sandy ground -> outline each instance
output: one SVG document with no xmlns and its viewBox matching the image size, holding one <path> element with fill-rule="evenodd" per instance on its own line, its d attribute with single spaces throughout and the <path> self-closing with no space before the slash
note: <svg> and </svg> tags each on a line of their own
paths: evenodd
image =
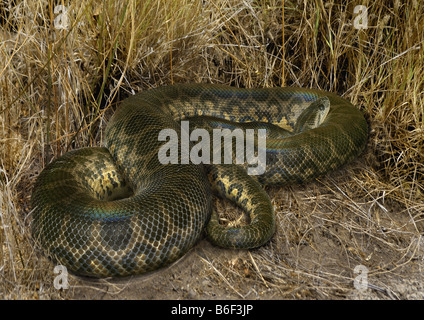
<svg viewBox="0 0 424 320">
<path fill-rule="evenodd" d="M 249 252 L 233 252 L 212 247 L 208 242 L 202 241 L 195 248 L 179 261 L 171 266 L 151 274 L 123 279 L 93 280 L 69 275 L 69 288 L 62 293 L 68 298 L 93 300 L 114 299 L 131 299 L 150 300 L 157 299 L 193 300 L 266 299 L 295 298 L 295 297 L 258 283 L 247 276 L 242 283 L 238 283 L 236 287 L 229 282 L 204 275 L 215 259 L 231 261 L 237 261 L 237 259 L 249 259 Z M 422 263 L 412 263 L 406 267 L 400 267 L 398 272 L 382 274 L 369 280 L 368 288 L 355 288 L 354 280 L 347 288 L 340 288 L 338 297 L 335 290 L 331 296 L 320 295 L 318 290 L 313 290 L 314 285 L 306 284 L 291 288 L 294 294 L 298 293 L 298 298 L 313 299 L 325 299 L 329 298 L 342 299 L 424 299 L 424 279 L 422 271 L 424 266 Z M 288 290 L 289 286 L 279 290 Z"/>
</svg>

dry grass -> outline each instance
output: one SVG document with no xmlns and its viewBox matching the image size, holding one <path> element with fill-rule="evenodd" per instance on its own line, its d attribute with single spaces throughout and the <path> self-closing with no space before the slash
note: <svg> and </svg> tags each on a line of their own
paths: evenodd
<svg viewBox="0 0 424 320">
<path fill-rule="evenodd" d="M 400 297 L 387 282 L 390 276 L 400 279 L 413 277 L 423 269 L 424 127 L 424 7 L 417 1 L 361 1 L 368 9 L 368 29 L 358 30 L 353 27 L 355 1 L 283 1 L 268 0 L 246 1 L 220 0 L 216 1 L 161 0 L 139 1 L 67 1 L 4 0 L 0 5 L 0 209 L 0 297 L 21 299 L 75 297 L 70 293 L 53 289 L 51 264 L 35 250 L 29 234 L 30 213 L 29 199 L 33 181 L 47 162 L 70 149 L 101 144 L 104 128 L 116 102 L 133 92 L 176 82 L 213 82 L 245 87 L 262 87 L 288 85 L 319 88 L 337 92 L 352 101 L 366 114 L 371 130 L 367 151 L 352 165 L 308 185 L 269 190 L 276 207 L 278 231 L 272 242 L 263 248 L 245 253 L 235 260 L 202 256 L 198 263 L 205 265 L 199 276 L 214 282 L 212 290 L 227 287 L 229 296 L 241 298 L 327 298 L 350 297 L 355 265 L 364 265 L 370 270 L 370 280 L 384 297 Z M 60 14 L 53 10 L 62 3 L 68 8 L 68 25 L 66 29 L 58 29 Z"/>
</svg>

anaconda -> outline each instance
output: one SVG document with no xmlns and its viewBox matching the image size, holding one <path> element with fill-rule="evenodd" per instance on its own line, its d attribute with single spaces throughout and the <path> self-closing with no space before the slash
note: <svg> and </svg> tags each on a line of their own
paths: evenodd
<svg viewBox="0 0 424 320">
<path fill-rule="evenodd" d="M 265 244 L 274 234 L 275 226 L 273 206 L 262 185 L 285 185 L 310 181 L 351 161 L 364 149 L 368 134 L 367 124 L 361 112 L 346 100 L 332 93 L 311 89 L 285 88 L 241 89 L 220 85 L 184 84 L 148 90 L 123 100 L 106 127 L 104 147 L 82 148 L 65 154 L 46 166 L 37 179 L 32 196 L 33 215 L 32 228 L 33 235 L 48 256 L 77 274 L 99 277 L 122 276 L 145 273 L 169 264 L 179 258 L 195 245 L 205 229 L 210 240 L 217 245 L 234 248 L 253 248 Z M 166 142 L 158 139 L 161 130 L 167 128 L 181 134 L 180 122 L 184 119 L 195 127 L 206 126 L 210 133 L 217 128 L 266 128 L 266 171 L 258 176 L 246 174 L 247 164 L 227 164 L 161 163 L 158 156 L 159 150 Z M 242 227 L 222 227 L 212 208 L 211 195 L 213 191 L 241 206 L 250 217 L 250 224 Z"/>
</svg>

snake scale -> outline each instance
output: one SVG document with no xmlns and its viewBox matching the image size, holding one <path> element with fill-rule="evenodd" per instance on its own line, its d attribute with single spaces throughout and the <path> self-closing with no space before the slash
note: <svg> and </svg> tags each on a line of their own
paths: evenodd
<svg viewBox="0 0 424 320">
<path fill-rule="evenodd" d="M 75 274 L 98 277 L 124 276 L 152 271 L 175 261 L 195 245 L 205 230 L 211 242 L 220 246 L 234 248 L 253 248 L 263 245 L 272 237 L 275 227 L 273 207 L 268 196 L 261 185 L 284 185 L 308 181 L 344 165 L 356 157 L 364 148 L 368 134 L 367 124 L 361 112 L 347 101 L 332 93 L 311 89 L 285 88 L 241 89 L 220 85 L 183 84 L 148 90 L 123 100 L 106 127 L 104 147 L 83 148 L 66 153 L 45 167 L 38 177 L 32 195 L 33 218 L 32 223 L 33 236 L 48 256 Z M 266 171 L 258 175 L 247 175 L 248 164 L 228 164 L 162 163 L 157 155 L 167 140 L 161 141 L 158 137 L 162 129 L 170 128 L 180 135 L 182 118 L 189 121 L 190 129 L 206 126 L 209 133 L 218 128 L 266 129 Z M 241 206 L 250 219 L 250 224 L 243 226 L 222 226 L 212 207 L 211 195 L 213 191 Z M 181 158 L 181 147 L 178 154 Z"/>
</svg>

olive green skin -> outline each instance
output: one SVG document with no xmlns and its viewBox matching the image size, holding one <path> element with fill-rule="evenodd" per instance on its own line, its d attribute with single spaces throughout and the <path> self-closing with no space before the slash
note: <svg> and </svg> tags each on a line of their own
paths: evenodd
<svg viewBox="0 0 424 320">
<path fill-rule="evenodd" d="M 105 134 L 105 147 L 85 148 L 69 152 L 46 166 L 36 181 L 32 197 L 33 214 L 32 229 L 33 235 L 47 255 L 76 274 L 97 277 L 124 276 L 149 272 L 172 263 L 193 247 L 206 229 L 209 238 L 214 244 L 234 248 L 251 248 L 261 246 L 271 238 L 275 230 L 274 214 L 270 199 L 260 185 L 284 185 L 309 181 L 351 161 L 364 149 L 368 134 L 367 124 L 361 112 L 347 101 L 334 94 L 317 90 L 294 88 L 240 89 L 220 85 L 184 84 L 149 90 L 131 97 L 123 101 L 109 122 Z M 186 118 L 193 127 L 206 126 L 210 132 L 216 128 L 267 128 L 266 172 L 258 176 L 246 174 L 247 165 L 227 164 L 162 164 L 157 155 L 165 142 L 158 139 L 160 131 L 165 128 L 173 129 L 181 136 L 180 122 Z M 250 224 L 242 227 L 225 227 L 219 224 L 217 215 L 212 213 L 211 195 L 212 191 L 240 205 L 250 215 Z M 302 118 L 305 110 L 318 98 L 330 104 L 328 114 L 317 127 L 307 125 Z"/>
</svg>

